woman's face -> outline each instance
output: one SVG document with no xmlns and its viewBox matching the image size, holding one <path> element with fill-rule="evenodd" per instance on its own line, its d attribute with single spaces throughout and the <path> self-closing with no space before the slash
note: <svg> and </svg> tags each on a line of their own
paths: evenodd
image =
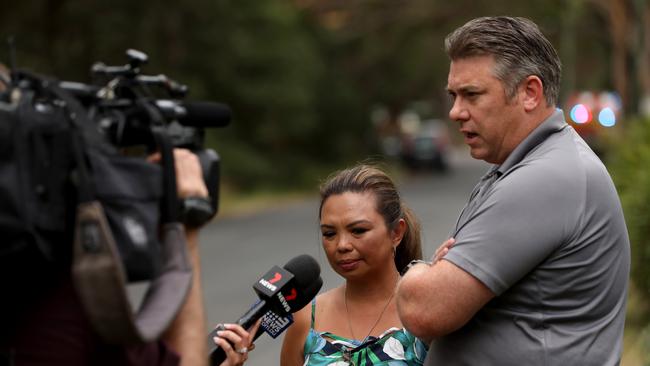
<svg viewBox="0 0 650 366">
<path fill-rule="evenodd" d="M 385 270 L 390 266 L 394 266 L 393 248 L 401 239 L 396 230 L 389 232 L 384 220 L 376 208 L 376 199 L 374 194 L 369 192 L 359 193 L 347 192 L 342 194 L 333 195 L 326 199 L 322 207 L 320 225 L 322 236 L 322 244 L 331 266 L 336 272 L 345 278 L 361 277 L 370 273 Z"/>
</svg>

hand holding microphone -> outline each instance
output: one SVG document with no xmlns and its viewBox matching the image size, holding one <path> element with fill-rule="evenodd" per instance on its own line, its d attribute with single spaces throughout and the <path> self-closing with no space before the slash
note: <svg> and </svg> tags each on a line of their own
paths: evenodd
<svg viewBox="0 0 650 366">
<path fill-rule="evenodd" d="M 248 352 L 252 351 L 255 347 L 253 343 L 255 333 L 256 333 L 260 326 L 261 322 L 259 319 L 252 328 L 248 332 L 238 324 L 224 324 L 220 325 L 221 331 L 217 331 L 217 336 L 213 338 L 215 344 L 223 350 L 227 358 L 219 366 L 242 366 L 248 358 Z"/>
<path fill-rule="evenodd" d="M 250 328 L 260 319 L 267 314 L 279 317 L 285 317 L 301 309 L 314 298 L 322 286 L 322 280 L 320 276 L 320 267 L 314 258 L 308 255 L 301 255 L 292 259 L 282 268 L 274 266 L 252 286 L 260 299 L 241 317 L 235 323 L 246 329 L 250 329 L 250 334 L 255 334 L 255 340 L 262 332 Z M 213 343 L 212 339 L 217 336 L 217 332 L 225 330 L 226 326 L 220 325 L 209 334 L 209 342 L 213 346 L 210 352 L 210 365 L 220 365 L 226 358 L 226 353 L 223 348 Z"/>
</svg>

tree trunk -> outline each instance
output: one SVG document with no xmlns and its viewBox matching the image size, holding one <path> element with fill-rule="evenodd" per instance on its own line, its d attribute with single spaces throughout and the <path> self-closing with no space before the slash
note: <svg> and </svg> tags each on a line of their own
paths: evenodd
<svg viewBox="0 0 650 366">
<path fill-rule="evenodd" d="M 627 63 L 628 55 L 628 34 L 630 34 L 628 25 L 630 24 L 627 14 L 625 2 L 618 0 L 608 0 L 608 11 L 612 49 L 612 78 L 613 86 L 619 94 L 623 103 L 624 110 L 629 111 L 630 101 L 628 79 L 629 72 Z"/>
<path fill-rule="evenodd" d="M 637 64 L 639 83 L 640 81 L 640 99 L 639 112 L 645 116 L 650 116 L 650 7 L 647 2 L 643 2 L 644 6 L 641 16 L 642 22 L 641 26 L 643 27 L 641 33 L 642 39 L 640 43 L 641 47 L 640 53 L 640 58 Z"/>
</svg>

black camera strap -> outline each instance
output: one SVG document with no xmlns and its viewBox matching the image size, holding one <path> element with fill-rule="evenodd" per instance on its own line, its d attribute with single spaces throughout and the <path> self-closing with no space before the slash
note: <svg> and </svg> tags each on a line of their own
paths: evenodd
<svg viewBox="0 0 650 366">
<path fill-rule="evenodd" d="M 179 217 L 179 212 L 176 181 L 175 170 L 175 164 L 172 146 L 170 139 L 162 131 L 153 131 L 154 138 L 159 148 L 163 170 L 163 196 L 161 204 L 161 221 L 164 223 L 168 223 L 177 222 Z"/>
<path fill-rule="evenodd" d="M 172 148 L 168 138 L 161 133 L 155 133 L 162 156 L 164 198 L 161 204 L 163 224 L 161 230 L 162 270 L 151 282 L 138 311 L 134 312 L 127 293 L 127 275 L 102 204 L 95 196 L 91 160 L 87 154 L 89 146 L 97 136 L 97 131 L 93 131 L 93 125 L 88 119 L 82 106 L 72 97 L 52 82 L 46 82 L 41 85 L 64 103 L 75 132 L 72 145 L 76 166 L 75 170 L 78 190 L 78 201 L 73 248 L 72 276 L 76 289 L 90 322 L 98 334 L 107 342 L 121 344 L 147 342 L 158 339 L 171 323 L 183 304 L 191 285 L 192 274 L 183 225 L 177 222 L 176 189 Z"/>
</svg>

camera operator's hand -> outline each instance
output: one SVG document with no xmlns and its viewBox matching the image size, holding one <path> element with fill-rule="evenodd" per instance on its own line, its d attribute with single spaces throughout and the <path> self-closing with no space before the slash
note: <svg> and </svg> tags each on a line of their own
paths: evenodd
<svg viewBox="0 0 650 366">
<path fill-rule="evenodd" d="M 197 156 L 189 150 L 176 147 L 173 151 L 174 155 L 177 185 L 177 193 L 179 198 L 196 197 L 208 197 L 208 191 L 205 185 L 200 164 Z M 155 153 L 149 156 L 148 160 L 155 163 L 160 162 L 161 158 L 160 153 Z"/>
</svg>

